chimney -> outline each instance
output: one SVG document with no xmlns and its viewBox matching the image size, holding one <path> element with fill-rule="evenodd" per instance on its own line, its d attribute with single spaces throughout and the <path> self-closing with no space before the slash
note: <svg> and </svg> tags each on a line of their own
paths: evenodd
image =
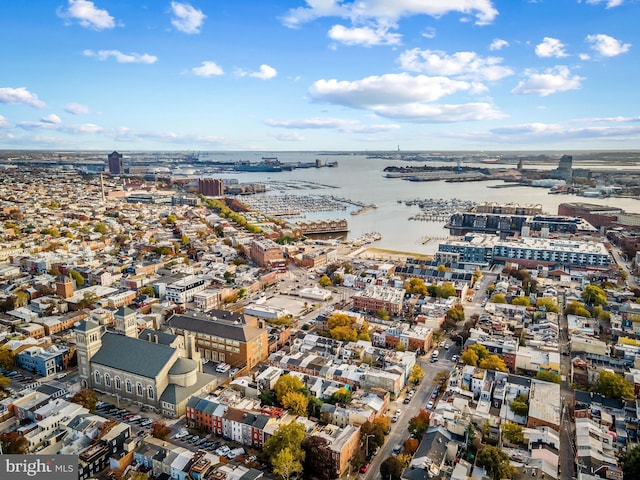
<svg viewBox="0 0 640 480">
<path fill-rule="evenodd" d="M 151 333 L 147 333 L 147 338 L 150 343 L 152 340 L 152 335 Z"/>
<path fill-rule="evenodd" d="M 158 335 L 154 335 L 154 343 L 156 343 L 157 345 L 158 341 Z"/>
</svg>

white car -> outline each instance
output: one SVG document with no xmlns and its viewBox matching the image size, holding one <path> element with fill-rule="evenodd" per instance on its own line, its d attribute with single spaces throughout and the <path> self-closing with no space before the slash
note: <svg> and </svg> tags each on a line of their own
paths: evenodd
<svg viewBox="0 0 640 480">
<path fill-rule="evenodd" d="M 427 409 L 433 409 L 434 405 L 433 401 L 429 401 L 427 404 Z"/>
</svg>

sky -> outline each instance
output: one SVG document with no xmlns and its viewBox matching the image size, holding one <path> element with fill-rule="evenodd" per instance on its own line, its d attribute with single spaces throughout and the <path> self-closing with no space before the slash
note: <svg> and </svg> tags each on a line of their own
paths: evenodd
<svg viewBox="0 0 640 480">
<path fill-rule="evenodd" d="M 640 149 L 640 28 L 640 0 L 78 0 L 0 1 L 0 149 L 214 151 L 402 150 L 407 151 L 474 150 L 611 150 Z"/>
</svg>

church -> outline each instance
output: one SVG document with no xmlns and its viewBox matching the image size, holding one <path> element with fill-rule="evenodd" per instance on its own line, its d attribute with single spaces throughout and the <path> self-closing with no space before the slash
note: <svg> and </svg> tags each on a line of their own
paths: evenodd
<svg viewBox="0 0 640 480">
<path fill-rule="evenodd" d="M 114 314 L 114 329 L 107 331 L 98 323 L 91 319 L 84 320 L 75 328 L 78 368 L 82 387 L 99 391 L 150 408 L 166 417 L 177 418 L 185 413 L 186 403 L 191 396 L 210 393 L 218 386 L 216 376 L 203 373 L 200 356 L 194 347 L 193 337 L 187 333 L 180 335 L 173 335 L 147 329 L 138 332 L 136 321 L 136 312 L 126 307 L 120 307 Z"/>
</svg>

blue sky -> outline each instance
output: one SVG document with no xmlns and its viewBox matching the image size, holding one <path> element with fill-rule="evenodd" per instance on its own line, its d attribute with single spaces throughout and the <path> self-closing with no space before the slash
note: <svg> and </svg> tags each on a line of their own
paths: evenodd
<svg viewBox="0 0 640 480">
<path fill-rule="evenodd" d="M 636 21 L 640 18 L 640 0 L 277 0 L 196 0 L 192 1 L 136 0 L 5 0 L 0 3 L 0 66 L 0 149 L 113 150 L 395 150 L 511 150 L 640 149 L 640 40 Z"/>
</svg>

